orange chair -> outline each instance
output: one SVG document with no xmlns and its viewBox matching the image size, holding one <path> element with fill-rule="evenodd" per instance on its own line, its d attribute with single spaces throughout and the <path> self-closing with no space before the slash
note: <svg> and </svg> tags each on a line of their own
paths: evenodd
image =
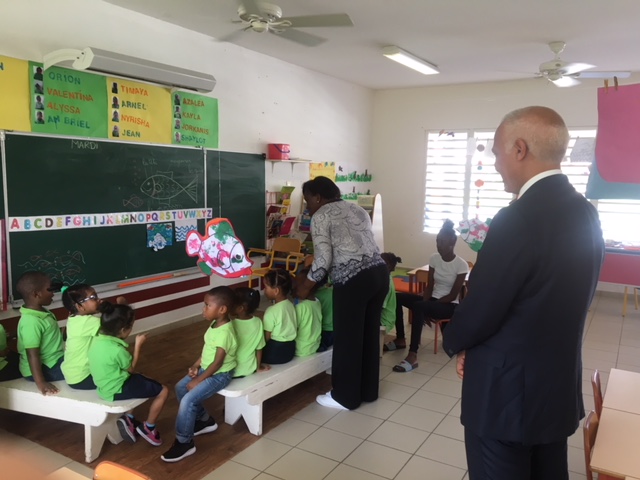
<svg viewBox="0 0 640 480">
<path fill-rule="evenodd" d="M 592 453 L 592 449 L 595 443 L 599 424 L 599 417 L 595 411 L 590 411 L 585 420 L 583 428 L 584 442 L 585 466 L 587 480 L 594 480 L 593 473 L 591 469 L 590 462 Z M 621 477 L 615 477 L 600 473 L 598 476 L 598 480 L 620 480 Z"/>
<path fill-rule="evenodd" d="M 266 266 L 252 269 L 248 284 L 251 289 L 253 278 L 263 278 L 270 269 L 282 266 L 286 270 L 294 276 L 299 266 L 303 263 L 305 255 L 301 253 L 301 244 L 300 240 L 291 238 L 277 237 L 273 242 L 272 248 L 268 250 L 256 248 L 251 248 L 247 253 L 248 259 L 253 254 L 265 255 L 267 264 Z"/>
<path fill-rule="evenodd" d="M 594 397 L 594 403 L 596 414 L 600 417 L 602 413 L 603 403 L 603 398 L 599 373 L 600 372 L 596 369 L 593 375 L 591 380 Z"/>
<path fill-rule="evenodd" d="M 95 468 L 93 479 L 96 480 L 152 480 L 151 478 L 139 472 L 125 466 L 109 461 L 103 461 Z"/>
</svg>

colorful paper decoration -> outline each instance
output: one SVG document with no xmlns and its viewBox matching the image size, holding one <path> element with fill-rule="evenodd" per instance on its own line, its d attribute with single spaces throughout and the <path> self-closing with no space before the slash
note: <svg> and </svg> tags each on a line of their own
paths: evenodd
<svg viewBox="0 0 640 480">
<path fill-rule="evenodd" d="M 252 271 L 251 267 L 253 262 L 247 258 L 245 249 L 242 243 L 237 237 L 229 220 L 225 218 L 216 218 L 208 222 L 206 226 L 206 235 L 202 236 L 196 231 L 191 231 L 187 234 L 186 245 L 186 251 L 189 256 L 198 257 L 197 265 L 206 276 L 214 273 L 225 278 L 235 278 L 250 275 Z"/>
<path fill-rule="evenodd" d="M 468 244 L 473 251 L 479 252 L 481 249 L 490 225 L 491 219 L 488 219 L 484 222 L 476 218 L 473 219 L 460 221 L 457 229 L 460 233 L 461 238 Z"/>
<path fill-rule="evenodd" d="M 173 246 L 173 223 L 159 223 L 157 224 L 147 224 L 147 246 L 155 251 L 163 249 L 167 246 Z"/>
</svg>

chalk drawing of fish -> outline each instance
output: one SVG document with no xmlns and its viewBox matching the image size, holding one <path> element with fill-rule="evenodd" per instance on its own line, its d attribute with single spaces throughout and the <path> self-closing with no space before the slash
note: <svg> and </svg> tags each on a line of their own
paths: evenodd
<svg viewBox="0 0 640 480">
<path fill-rule="evenodd" d="M 123 198 L 122 203 L 124 207 L 130 206 L 134 208 L 138 208 L 142 206 L 144 204 L 144 200 L 138 196 L 134 194 L 132 194 L 129 199 L 124 199 Z"/>
<path fill-rule="evenodd" d="M 156 174 L 149 177 L 142 182 L 140 189 L 144 194 L 156 200 L 168 200 L 174 198 L 185 192 L 194 202 L 197 202 L 198 177 L 196 176 L 186 187 L 180 184 L 173 179 L 173 172 L 157 172 Z"/>
</svg>

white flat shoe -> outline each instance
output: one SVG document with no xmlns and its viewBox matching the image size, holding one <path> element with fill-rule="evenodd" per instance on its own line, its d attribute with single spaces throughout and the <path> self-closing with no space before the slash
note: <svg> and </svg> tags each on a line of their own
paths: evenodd
<svg viewBox="0 0 640 480">
<path fill-rule="evenodd" d="M 343 410 L 349 410 L 331 397 L 331 392 L 327 392 L 328 394 L 318 395 L 316 399 L 317 403 L 325 407 L 333 408 Z"/>
</svg>

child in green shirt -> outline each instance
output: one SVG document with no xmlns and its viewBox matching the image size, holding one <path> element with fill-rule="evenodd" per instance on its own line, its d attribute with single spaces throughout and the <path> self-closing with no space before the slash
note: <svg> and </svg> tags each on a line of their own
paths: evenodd
<svg viewBox="0 0 640 480">
<path fill-rule="evenodd" d="M 98 395 L 104 400 L 113 401 L 140 398 L 153 398 L 146 421 L 142 424 L 138 423 L 134 431 L 135 420 L 130 413 L 122 416 L 118 421 L 118 426 L 124 439 L 132 443 L 136 441 L 135 431 L 153 446 L 161 445 L 162 441 L 155 425 L 169 394 L 167 387 L 154 380 L 133 372 L 139 359 L 141 347 L 146 340 L 146 334 L 136 334 L 133 358 L 128 349 L 128 344 L 124 341 L 132 332 L 135 316 L 134 310 L 127 305 L 101 302 L 98 309 L 101 313 L 100 328 L 99 333 L 90 343 L 88 355 L 90 373 L 97 388 Z"/>
<path fill-rule="evenodd" d="M 388 332 L 395 328 L 396 318 L 396 294 L 394 281 L 392 276 L 390 275 L 389 280 L 389 287 L 387 295 L 384 301 L 381 316 L 381 325 L 385 327 L 386 331 Z M 398 263 L 402 262 L 401 258 L 390 252 L 383 252 L 381 255 L 386 264 L 390 274 L 395 270 Z"/>
<path fill-rule="evenodd" d="M 316 283 L 309 293 L 306 298 L 297 298 L 295 308 L 296 312 L 297 324 L 296 347 L 295 356 L 302 357 L 311 355 L 317 352 L 320 346 L 322 329 L 322 308 L 321 304 L 315 297 L 315 292 L 318 288 Z M 301 285 L 306 279 L 309 268 L 304 268 L 295 276 L 295 286 Z"/>
<path fill-rule="evenodd" d="M 292 279 L 290 273 L 283 269 L 272 269 L 264 276 L 265 296 L 275 303 L 266 309 L 263 320 L 266 344 L 263 353 L 263 362 L 269 364 L 283 364 L 292 360 L 295 354 L 296 345 L 297 323 L 295 307 L 288 297 L 292 289 Z"/>
<path fill-rule="evenodd" d="M 252 374 L 257 371 L 265 371 L 270 369 L 270 366 L 261 363 L 262 357 L 262 350 L 266 343 L 264 337 L 263 325 L 261 319 L 253 315 L 260 303 L 260 295 L 259 291 L 246 287 L 235 288 L 236 300 L 237 304 L 235 313 L 235 317 L 232 322 L 236 335 L 238 344 L 237 355 L 237 365 L 234 371 L 234 378 L 243 377 Z"/>
<path fill-rule="evenodd" d="M 328 283 L 323 286 L 320 286 L 315 292 L 315 297 L 320 301 L 322 310 L 322 326 L 321 341 L 318 350 L 319 352 L 324 351 L 333 346 L 333 287 Z"/>
<path fill-rule="evenodd" d="M 215 421 L 203 407 L 202 402 L 224 388 L 231 382 L 236 365 L 237 343 L 235 331 L 229 315 L 236 310 L 236 296 L 233 290 L 225 285 L 211 289 L 204 296 L 203 317 L 211 323 L 204 336 L 204 344 L 200 358 L 188 369 L 188 374 L 176 384 L 176 397 L 180 404 L 176 420 L 176 439 L 170 449 L 161 456 L 162 461 L 172 463 L 177 462 L 195 453 L 196 447 L 192 437 L 214 431 L 219 427 Z"/>
<path fill-rule="evenodd" d="M 64 360 L 61 366 L 67 384 L 74 389 L 87 390 L 94 390 L 96 386 L 90 373 L 88 353 L 92 339 L 97 335 L 100 328 L 100 318 L 97 314 L 100 301 L 94 288 L 86 284 L 79 284 L 68 287 L 62 287 L 62 300 L 63 304 L 70 314 L 66 328 L 67 336 L 64 355 Z"/>
<path fill-rule="evenodd" d="M 51 281 L 47 274 L 37 271 L 28 271 L 21 275 L 16 286 L 25 303 L 20 309 L 21 317 L 18 324 L 18 351 L 20 355 L 20 372 L 27 380 L 34 381 L 43 395 L 52 395 L 58 393 L 58 388 L 49 382 L 61 380 L 64 378 L 60 368 L 64 355 L 62 334 L 59 328 L 57 318 L 44 307 L 52 303 L 54 290 L 51 286 Z"/>
<path fill-rule="evenodd" d="M 21 378 L 22 376 L 19 369 L 19 356 L 14 352 L 7 349 L 7 336 L 3 325 L 0 323 L 0 382 Z"/>
</svg>

